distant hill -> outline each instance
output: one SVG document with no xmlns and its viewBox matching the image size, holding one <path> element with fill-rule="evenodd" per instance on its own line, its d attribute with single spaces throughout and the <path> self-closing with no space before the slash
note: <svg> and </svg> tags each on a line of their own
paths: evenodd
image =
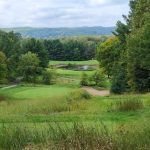
<svg viewBox="0 0 150 150">
<path fill-rule="evenodd" d="M 112 33 L 115 29 L 115 27 L 83 27 L 65 28 L 39 28 L 25 27 L 22 27 L 18 28 L 2 28 L 1 30 L 7 31 L 12 31 L 21 33 L 22 36 L 25 37 L 43 38 L 54 38 L 58 37 L 73 36 L 86 36 L 103 35 L 112 35 Z"/>
</svg>

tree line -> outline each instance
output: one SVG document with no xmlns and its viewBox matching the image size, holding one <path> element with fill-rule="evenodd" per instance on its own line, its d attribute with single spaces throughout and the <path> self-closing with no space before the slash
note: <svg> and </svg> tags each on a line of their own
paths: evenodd
<svg viewBox="0 0 150 150">
<path fill-rule="evenodd" d="M 2 83 L 8 81 L 13 81 L 17 78 L 15 77 L 19 77 L 23 76 L 24 80 L 28 82 L 35 82 L 36 77 L 39 75 L 44 74 L 46 77 L 48 73 L 44 72 L 48 66 L 50 60 L 87 60 L 94 59 L 96 54 L 96 47 L 99 43 L 104 41 L 108 37 L 83 37 L 73 38 L 51 39 L 42 39 L 28 38 L 24 39 L 19 33 L 9 32 L 7 33 L 3 31 L 0 31 L 0 82 Z"/>
<path fill-rule="evenodd" d="M 125 24 L 120 21 L 117 22 L 117 30 L 112 34 L 116 35 L 112 38 L 110 38 L 105 42 L 99 45 L 97 49 L 97 59 L 99 60 L 101 68 L 104 68 L 105 72 L 111 80 L 111 88 L 112 92 L 119 93 L 130 91 L 146 92 L 150 91 L 150 0 L 130 0 L 130 11 L 128 16 L 123 15 L 123 17 L 126 22 Z"/>
</svg>

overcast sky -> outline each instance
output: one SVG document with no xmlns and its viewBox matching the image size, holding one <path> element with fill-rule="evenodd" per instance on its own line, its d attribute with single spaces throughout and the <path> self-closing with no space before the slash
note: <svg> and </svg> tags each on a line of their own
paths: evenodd
<svg viewBox="0 0 150 150">
<path fill-rule="evenodd" d="M 35 27 L 68 27 L 91 26 L 115 26 L 117 20 L 121 20 L 122 18 L 122 14 L 128 14 L 129 8 L 128 4 L 128 0 L 0 0 L 0 27 L 22 27 L 26 26 Z"/>
</svg>

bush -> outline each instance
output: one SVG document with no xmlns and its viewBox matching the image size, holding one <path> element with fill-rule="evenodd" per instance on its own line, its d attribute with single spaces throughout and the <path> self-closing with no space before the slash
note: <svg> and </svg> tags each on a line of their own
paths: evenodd
<svg viewBox="0 0 150 150">
<path fill-rule="evenodd" d="M 101 70 L 97 70 L 94 74 L 93 76 L 93 80 L 94 80 L 96 86 L 101 87 L 105 87 L 106 85 L 106 78 L 104 74 L 103 74 Z"/>
<path fill-rule="evenodd" d="M 106 87 L 107 86 L 106 79 L 106 78 L 102 71 L 101 70 L 97 70 L 93 75 L 89 76 L 85 73 L 82 74 L 82 76 L 80 84 L 83 86 L 91 86 Z"/>
<path fill-rule="evenodd" d="M 117 73 L 118 72 L 119 73 L 114 74 L 112 79 L 111 92 L 116 94 L 120 94 L 126 91 L 126 85 L 127 87 L 126 82 L 126 74 L 124 69 L 122 68 L 123 69 L 118 69 Z"/>
<path fill-rule="evenodd" d="M 50 85 L 55 83 L 56 76 L 57 76 L 55 71 L 53 70 L 51 70 L 47 69 L 49 70 L 44 71 L 43 76 L 43 80 L 44 84 Z"/>
<path fill-rule="evenodd" d="M 84 72 L 83 71 L 81 78 L 80 85 L 83 86 L 88 86 L 88 75 Z"/>
</svg>

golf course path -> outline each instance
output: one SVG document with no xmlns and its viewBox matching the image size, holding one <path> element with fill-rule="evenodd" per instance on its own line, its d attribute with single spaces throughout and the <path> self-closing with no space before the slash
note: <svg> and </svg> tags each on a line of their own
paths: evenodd
<svg viewBox="0 0 150 150">
<path fill-rule="evenodd" d="M 83 87 L 82 89 L 86 90 L 87 92 L 94 96 L 107 96 L 111 93 L 110 92 L 109 90 L 97 90 L 91 87 Z"/>
<path fill-rule="evenodd" d="M 4 89 L 2 90 L 7 89 L 13 88 L 19 85 L 12 85 L 10 86 L 5 87 L 1 88 Z"/>
</svg>

